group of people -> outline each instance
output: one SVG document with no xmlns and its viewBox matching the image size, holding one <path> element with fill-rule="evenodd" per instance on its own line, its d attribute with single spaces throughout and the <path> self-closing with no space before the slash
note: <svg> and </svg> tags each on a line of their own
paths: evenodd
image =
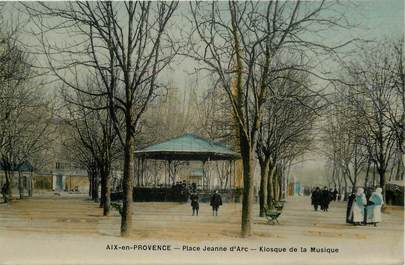
<svg viewBox="0 0 405 265">
<path fill-rule="evenodd" d="M 367 224 L 372 224 L 377 225 L 377 223 L 381 222 L 381 208 L 384 203 L 382 193 L 382 188 L 377 188 L 367 198 L 363 188 L 358 188 L 356 193 L 353 192 L 348 198 L 348 202 L 346 214 L 346 222 L 356 225 Z M 337 189 L 331 190 L 326 187 L 324 187 L 322 191 L 318 186 L 312 191 L 311 198 L 311 203 L 313 206 L 315 211 L 317 211 L 319 206 L 322 211 L 328 211 L 329 205 L 331 201 L 335 201 L 339 198 L 338 194 Z"/>
<path fill-rule="evenodd" d="M 325 186 L 323 190 L 322 190 L 318 187 L 317 187 L 312 191 L 311 198 L 311 203 L 313 206 L 315 211 L 317 211 L 319 206 L 322 211 L 328 211 L 329 205 L 331 201 L 336 201 L 338 193 L 336 189 L 332 190 L 330 190 Z"/>
<path fill-rule="evenodd" d="M 376 189 L 367 200 L 366 196 L 363 188 L 358 188 L 356 193 L 353 193 L 348 199 L 348 203 L 346 215 L 346 222 L 351 223 L 355 225 L 368 224 L 374 224 L 375 227 L 378 223 L 382 221 L 381 212 L 382 205 L 384 204 L 382 193 L 382 188 L 376 188 Z"/>
<path fill-rule="evenodd" d="M 223 205 L 222 204 L 222 200 L 221 196 L 218 192 L 218 190 L 216 190 L 212 195 L 210 199 L 210 205 L 212 208 L 213 212 L 213 216 L 218 216 L 218 212 L 219 206 Z M 192 210 L 192 214 L 194 217 L 194 215 L 198 216 L 199 208 L 199 198 L 197 193 L 192 193 L 190 196 Z"/>
</svg>

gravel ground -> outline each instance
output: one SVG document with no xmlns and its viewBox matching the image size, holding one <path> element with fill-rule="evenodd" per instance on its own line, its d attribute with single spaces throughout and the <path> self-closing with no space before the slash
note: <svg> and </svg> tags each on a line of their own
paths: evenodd
<svg viewBox="0 0 405 265">
<path fill-rule="evenodd" d="M 43 194 L 27 200 L 15 201 L 10 205 L 0 204 L 0 264 L 292 264 L 404 264 L 404 212 L 402 207 L 387 207 L 383 214 L 383 222 L 376 227 L 368 226 L 355 227 L 345 224 L 345 204 L 340 202 L 332 202 L 329 212 L 316 212 L 311 209 L 309 197 L 297 197 L 289 198 L 277 225 L 269 225 L 264 218 L 258 217 L 256 206 L 252 238 L 244 239 L 239 237 L 241 204 L 227 203 L 220 208 L 219 216 L 213 216 L 209 204 L 200 204 L 200 216 L 192 216 L 190 204 L 168 203 L 135 203 L 132 237 L 124 239 L 119 237 L 120 218 L 115 211 L 108 217 L 102 217 L 102 209 L 82 195 L 63 195 Z"/>
</svg>

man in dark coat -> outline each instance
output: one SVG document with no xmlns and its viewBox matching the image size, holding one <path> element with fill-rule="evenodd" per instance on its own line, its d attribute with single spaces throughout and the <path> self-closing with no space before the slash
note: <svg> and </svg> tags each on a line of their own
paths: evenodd
<svg viewBox="0 0 405 265">
<path fill-rule="evenodd" d="M 356 197 L 354 192 L 353 191 L 349 197 L 348 196 L 348 201 L 346 215 L 346 223 L 348 223 L 352 224 L 353 222 L 353 215 L 351 213 L 353 202 L 355 198 Z"/>
<path fill-rule="evenodd" d="M 214 194 L 212 196 L 210 202 L 211 207 L 212 205 L 213 212 L 213 216 L 216 215 L 217 217 L 218 213 L 218 209 L 221 204 L 222 206 L 222 200 L 221 196 L 218 192 L 218 190 L 216 190 Z"/>
<path fill-rule="evenodd" d="M 319 210 L 318 209 L 319 204 L 320 205 L 321 196 L 321 192 L 318 186 L 317 188 L 316 186 L 315 190 L 313 190 L 311 197 L 311 203 L 313 206 L 315 211 Z"/>
<path fill-rule="evenodd" d="M 197 194 L 196 193 L 192 193 L 190 197 L 192 210 L 193 211 L 192 215 L 194 216 L 194 215 L 198 216 L 199 208 L 199 199 Z"/>
<path fill-rule="evenodd" d="M 197 185 L 194 181 L 191 185 L 191 192 L 196 193 L 197 191 Z"/>
<path fill-rule="evenodd" d="M 336 201 L 337 199 L 338 192 L 336 188 L 335 188 L 332 193 L 333 195 L 333 201 Z"/>
<path fill-rule="evenodd" d="M 321 210 L 326 211 L 328 211 L 329 204 L 331 199 L 331 194 L 327 187 L 325 186 L 321 193 Z"/>
</svg>

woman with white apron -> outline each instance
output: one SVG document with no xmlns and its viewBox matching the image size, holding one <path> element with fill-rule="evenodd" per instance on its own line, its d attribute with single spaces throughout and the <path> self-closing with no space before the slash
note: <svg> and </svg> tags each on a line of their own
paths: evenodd
<svg viewBox="0 0 405 265">
<path fill-rule="evenodd" d="M 383 200 L 382 193 L 382 188 L 377 188 L 372 194 L 370 198 L 369 197 L 369 202 L 367 208 L 367 223 L 370 224 L 374 224 L 374 226 L 378 225 L 376 224 L 382 221 L 381 213 L 381 209 L 384 202 Z"/>
<path fill-rule="evenodd" d="M 356 225 L 360 225 L 364 220 L 364 212 L 365 206 L 367 203 L 367 201 L 364 193 L 364 189 L 362 188 L 358 188 L 352 205 L 351 216 L 353 219 L 353 223 Z"/>
</svg>

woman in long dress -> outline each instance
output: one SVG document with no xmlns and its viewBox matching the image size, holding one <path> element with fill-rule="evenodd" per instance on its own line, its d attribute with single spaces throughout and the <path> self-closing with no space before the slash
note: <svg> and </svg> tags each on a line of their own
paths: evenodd
<svg viewBox="0 0 405 265">
<path fill-rule="evenodd" d="M 367 223 L 372 224 L 375 226 L 380 222 L 382 221 L 381 212 L 381 208 L 384 202 L 383 200 L 382 193 L 382 188 L 377 188 L 372 194 L 370 198 L 369 197 L 369 202 L 367 208 Z"/>
<path fill-rule="evenodd" d="M 355 225 L 360 225 L 364 220 L 364 212 L 365 206 L 367 203 L 367 201 L 364 193 L 364 189 L 362 188 L 358 188 L 352 205 L 351 216 Z"/>
</svg>

